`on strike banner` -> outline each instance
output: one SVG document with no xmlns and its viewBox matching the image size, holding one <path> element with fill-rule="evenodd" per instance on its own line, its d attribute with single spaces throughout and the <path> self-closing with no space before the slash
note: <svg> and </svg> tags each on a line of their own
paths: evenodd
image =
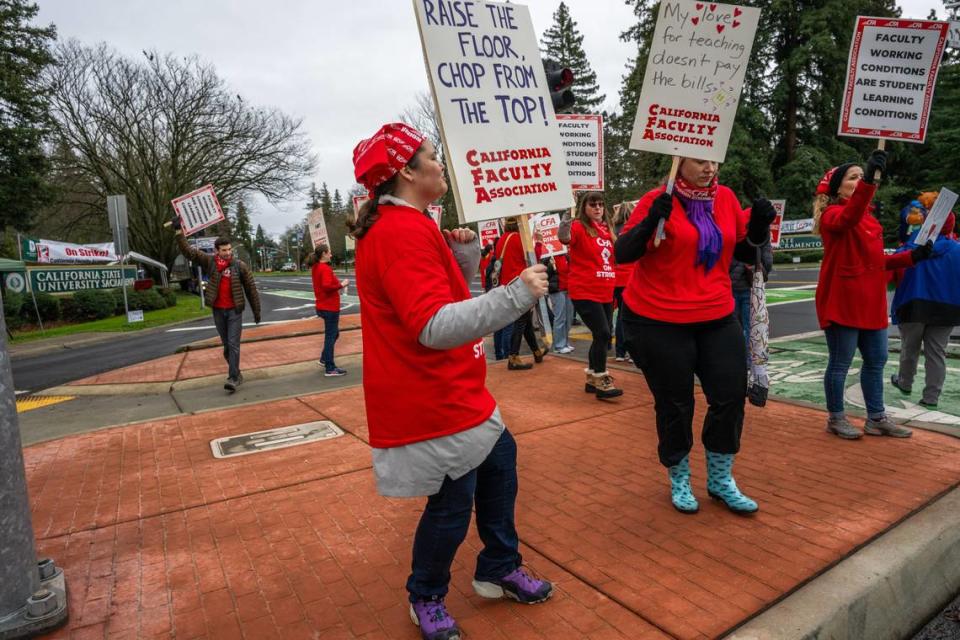
<svg viewBox="0 0 960 640">
<path fill-rule="evenodd" d="M 528 213 L 569 208 L 574 202 L 559 130 L 540 57 L 539 46 L 527 6 L 480 1 L 456 2 L 413 0 L 429 78 L 435 102 L 461 222 L 471 222 Z"/>
<path fill-rule="evenodd" d="M 777 248 L 779 247 L 781 233 L 783 233 L 783 229 L 782 227 L 785 208 L 785 200 L 772 200 L 770 201 L 773 206 L 776 213 L 775 219 L 770 226 L 771 242 L 772 247 Z"/>
<path fill-rule="evenodd" d="M 601 115 L 583 114 L 557 114 L 561 137 L 566 157 L 569 176 L 574 190 L 604 190 L 603 123 Z"/>
<path fill-rule="evenodd" d="M 433 219 L 439 228 L 441 226 L 442 210 L 443 212 L 441 205 L 428 205 L 427 211 L 432 219 Z M 353 205 L 354 211 L 358 216 L 361 206 L 369 200 L 369 196 L 353 196 Z"/>
<path fill-rule="evenodd" d="M 321 244 L 326 244 L 329 248 L 329 239 L 322 208 L 316 208 L 308 215 L 307 222 L 313 246 L 316 247 Z"/>
<path fill-rule="evenodd" d="M 558 235 L 560 220 L 559 214 L 543 213 L 529 217 L 529 223 L 531 234 L 539 232 L 541 236 L 541 241 L 545 246 L 545 251 L 542 257 L 545 257 L 567 253 L 567 247 L 560 242 Z"/>
<path fill-rule="evenodd" d="M 41 239 L 35 242 L 36 259 L 37 263 L 70 264 L 107 262 L 114 262 L 118 260 L 113 242 L 106 243 L 88 244 L 82 245 Z"/>
<path fill-rule="evenodd" d="M 480 239 L 481 248 L 491 244 L 495 243 L 501 234 L 499 220 L 493 219 L 495 220 L 482 221 L 478 223 L 478 227 Z"/>
<path fill-rule="evenodd" d="M 630 148 L 644 151 L 723 162 L 734 122 L 760 14 L 760 9 L 732 5 L 684 0 L 664 0 L 661 4 L 646 68 Z"/>
<path fill-rule="evenodd" d="M 189 236 L 203 229 L 223 221 L 225 217 L 214 192 L 212 185 L 207 185 L 201 188 L 172 200 L 173 207 L 181 222 L 183 235 Z"/>
<path fill-rule="evenodd" d="M 838 135 L 873 138 L 887 138 L 920 143 L 924 142 L 937 74 L 950 24 L 943 22 L 885 19 L 858 16 L 849 56 L 843 103 Z"/>
</svg>

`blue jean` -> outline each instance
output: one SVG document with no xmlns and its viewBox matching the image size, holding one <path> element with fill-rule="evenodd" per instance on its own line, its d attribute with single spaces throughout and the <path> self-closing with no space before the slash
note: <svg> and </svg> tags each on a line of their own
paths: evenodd
<svg viewBox="0 0 960 640">
<path fill-rule="evenodd" d="M 495 359 L 498 360 L 506 359 L 509 354 L 513 331 L 514 323 L 511 323 L 494 333 L 494 343 Z"/>
<path fill-rule="evenodd" d="M 450 578 L 450 569 L 458 548 L 466 536 L 474 507 L 476 508 L 478 533 L 484 547 L 478 556 L 474 578 L 481 581 L 496 580 L 514 571 L 523 563 L 518 547 L 519 541 L 515 526 L 515 503 L 518 489 L 515 439 L 505 428 L 492 451 L 480 466 L 456 480 L 446 477 L 439 492 L 429 497 L 415 534 L 412 558 L 412 571 L 406 585 L 411 601 L 447 595 Z"/>
<path fill-rule="evenodd" d="M 749 340 L 750 332 L 751 308 L 751 293 L 750 289 L 733 289 L 733 296 L 735 304 L 734 314 L 741 324 L 747 350 L 747 360 L 749 366 L 750 358 Z"/>
<path fill-rule="evenodd" d="M 559 350 L 565 348 L 569 345 L 569 334 L 570 324 L 573 314 L 573 305 L 570 299 L 567 291 L 562 291 L 549 294 L 551 305 L 553 309 L 553 323 L 552 327 L 553 343 L 554 350 Z"/>
<path fill-rule="evenodd" d="M 334 357 L 334 347 L 339 335 L 339 311 L 330 311 L 316 310 L 317 315 L 323 319 L 325 325 L 324 344 L 320 360 L 324 365 L 326 371 L 331 371 L 336 368 Z"/>
<path fill-rule="evenodd" d="M 824 329 L 830 358 L 824 376 L 824 388 L 828 411 L 834 415 L 842 415 L 844 411 L 844 394 L 846 377 L 854 356 L 855 350 L 859 349 L 863 362 L 860 372 L 860 382 L 869 418 L 877 418 L 883 416 L 885 412 L 883 393 L 883 370 L 888 356 L 887 329 L 875 330 L 858 329 L 833 324 Z"/>
</svg>

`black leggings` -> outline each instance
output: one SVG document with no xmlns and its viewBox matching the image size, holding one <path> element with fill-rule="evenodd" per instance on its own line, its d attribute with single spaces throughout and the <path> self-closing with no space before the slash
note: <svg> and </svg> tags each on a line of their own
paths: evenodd
<svg viewBox="0 0 960 640">
<path fill-rule="evenodd" d="M 690 452 L 693 442 L 692 425 L 694 414 L 694 374 L 698 377 L 708 405 L 701 436 L 705 449 L 717 453 L 734 454 L 739 451 L 746 391 L 746 366 L 745 345 L 740 324 L 733 314 L 714 321 L 686 324 L 666 323 L 639 316 L 624 305 L 622 309 L 627 348 L 636 365 L 641 369 L 655 401 L 656 422 L 659 441 L 658 452 L 661 463 L 667 467 L 675 466 Z"/>
<path fill-rule="evenodd" d="M 592 334 L 592 341 L 589 352 L 588 360 L 590 369 L 598 374 L 606 372 L 607 351 L 610 344 L 613 308 L 612 302 L 602 303 L 586 300 L 572 300 L 574 308 Z"/>
<path fill-rule="evenodd" d="M 512 355 L 519 355 L 521 340 L 525 338 L 528 345 L 533 353 L 540 349 L 533 326 L 532 314 L 533 310 L 531 309 L 517 319 L 514 324 L 509 354 Z"/>
</svg>

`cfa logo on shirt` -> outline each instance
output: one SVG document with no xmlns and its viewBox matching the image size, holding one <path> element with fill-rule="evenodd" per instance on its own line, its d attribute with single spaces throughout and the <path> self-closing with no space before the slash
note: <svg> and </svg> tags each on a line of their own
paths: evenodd
<svg viewBox="0 0 960 640">
<path fill-rule="evenodd" d="M 231 276 L 231 269 L 232 268 L 228 267 L 221 272 L 221 277 L 230 278 Z"/>
<path fill-rule="evenodd" d="M 473 351 L 475 359 L 480 359 L 485 357 L 485 352 L 484 343 L 482 339 L 473 345 Z"/>
</svg>

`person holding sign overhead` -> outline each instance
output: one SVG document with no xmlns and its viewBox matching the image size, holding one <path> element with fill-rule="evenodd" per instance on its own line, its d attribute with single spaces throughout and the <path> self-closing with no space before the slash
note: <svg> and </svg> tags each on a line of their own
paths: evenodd
<svg viewBox="0 0 960 640">
<path fill-rule="evenodd" d="M 565 218 L 561 223 L 558 235 L 561 242 L 569 246 L 569 262 L 568 289 L 574 308 L 590 331 L 592 340 L 589 352 L 584 391 L 593 394 L 600 400 L 622 396 L 623 391 L 615 386 L 613 378 L 607 371 L 607 352 L 611 339 L 614 290 L 616 283 L 616 272 L 613 257 L 613 243 L 616 238 L 610 214 L 605 205 L 603 192 L 589 191 L 581 194 L 576 209 L 576 219 Z"/>
<path fill-rule="evenodd" d="M 379 493 L 396 497 L 428 496 L 413 542 L 412 571 L 407 581 L 411 618 L 425 640 L 459 640 L 461 631 L 444 606 L 453 559 L 467 532 L 474 507 L 483 548 L 478 557 L 472 587 L 482 598 L 508 597 L 523 603 L 539 603 L 552 596 L 552 583 L 533 577 L 522 565 L 514 516 L 517 491 L 516 442 L 505 426 L 495 401 L 485 386 L 486 369 L 483 336 L 525 314 L 548 289 L 545 266 L 539 264 L 522 270 L 510 283 L 473 299 L 467 285 L 479 266 L 479 246 L 474 233 L 465 228 L 441 232 L 425 210 L 448 190 L 442 166 L 431 142 L 410 126 L 397 123 L 384 125 L 374 136 L 359 143 L 354 151 L 354 176 L 372 195 L 349 227 L 356 240 L 356 278 L 364 326 L 363 383 L 374 471 Z"/>
<path fill-rule="evenodd" d="M 911 430 L 893 423 L 885 413 L 883 371 L 887 358 L 887 333 L 888 321 L 885 271 L 908 267 L 932 256 L 932 243 L 890 256 L 884 254 L 883 227 L 873 215 L 871 201 L 877 189 L 876 182 L 886 170 L 887 152 L 878 149 L 872 152 L 865 169 L 854 163 L 842 164 L 827 171 L 818 185 L 813 206 L 814 232 L 822 235 L 824 252 L 816 293 L 816 307 L 819 324 L 825 333 L 829 356 L 824 378 L 824 389 L 829 415 L 825 431 L 844 439 L 858 439 L 864 434 L 847 420 L 844 408 L 845 382 L 855 351 L 859 350 L 863 363 L 860 373 L 860 383 L 868 415 L 863 431 L 869 435 L 904 438 L 912 436 Z"/>
<path fill-rule="evenodd" d="M 615 245 L 617 263 L 637 263 L 623 296 L 624 331 L 628 352 L 642 371 L 655 400 L 659 460 L 668 469 L 673 507 L 683 513 L 696 513 L 700 507 L 691 489 L 689 455 L 693 443 L 694 375 L 699 379 L 708 403 L 702 434 L 707 460 L 707 493 L 740 515 L 758 511 L 758 504 L 740 491 L 731 473 L 735 456 L 739 452 L 747 384 L 746 348 L 734 308 L 729 269 L 731 259 L 753 260 L 757 247 L 769 243 L 769 227 L 776 214 L 769 200 L 756 200 L 749 214 L 743 211 L 733 190 L 718 184 L 716 162 L 681 157 L 672 195 L 662 185 L 641 197 Z M 664 220 L 665 239 L 656 247 L 653 238 L 660 221 Z"/>
</svg>

